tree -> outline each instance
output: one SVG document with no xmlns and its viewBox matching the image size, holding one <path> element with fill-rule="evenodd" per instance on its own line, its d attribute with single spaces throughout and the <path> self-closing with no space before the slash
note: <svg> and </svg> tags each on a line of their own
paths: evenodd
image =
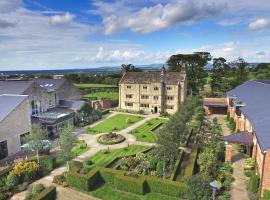
<svg viewBox="0 0 270 200">
<path fill-rule="evenodd" d="M 227 78 L 228 78 L 230 67 L 226 64 L 226 60 L 224 58 L 220 57 L 218 58 L 214 58 L 213 61 L 213 67 L 211 71 L 211 83 L 210 83 L 212 94 L 214 94 L 220 92 L 225 92 L 229 89 L 228 82 Z"/>
<path fill-rule="evenodd" d="M 233 85 L 233 87 L 235 87 L 243 83 L 248 80 L 248 73 L 247 64 L 243 58 L 238 58 L 237 60 L 233 62 L 233 65 L 236 66 L 234 78 Z"/>
<path fill-rule="evenodd" d="M 134 65 L 130 64 L 122 64 L 121 67 L 122 67 L 122 71 L 131 72 L 142 72 L 142 69 L 138 68 L 137 69 Z"/>
<path fill-rule="evenodd" d="M 43 151 L 43 141 L 46 137 L 47 136 L 47 132 L 38 125 L 33 123 L 31 132 L 30 134 L 26 136 L 26 141 L 27 141 L 29 145 L 27 147 L 28 149 L 36 152 L 37 161 L 39 164 L 39 154 L 42 149 Z"/>
<path fill-rule="evenodd" d="M 68 171 L 69 171 L 69 165 L 68 161 L 73 157 L 72 149 L 74 146 L 76 140 L 75 139 L 74 135 L 72 134 L 73 126 L 67 125 L 60 134 L 59 139 L 60 151 L 60 155 L 64 160 L 66 162 Z"/>
<path fill-rule="evenodd" d="M 187 77 L 188 81 L 187 85 L 191 95 L 193 93 L 197 94 L 203 87 L 206 81 L 207 73 L 204 67 L 206 66 L 208 62 L 212 59 L 210 53 L 206 52 L 195 52 L 192 54 L 181 54 L 173 55 L 168 59 L 167 63 L 169 66 L 169 71 L 181 71 L 182 64 L 186 64 L 187 68 Z"/>
</svg>

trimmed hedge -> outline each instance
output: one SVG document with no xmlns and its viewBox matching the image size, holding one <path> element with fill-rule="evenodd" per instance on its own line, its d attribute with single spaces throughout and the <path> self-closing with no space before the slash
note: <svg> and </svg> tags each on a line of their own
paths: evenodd
<svg viewBox="0 0 270 200">
<path fill-rule="evenodd" d="M 67 173 L 66 179 L 69 186 L 74 187 L 81 190 L 88 191 L 92 190 L 97 184 L 98 183 L 102 180 L 99 171 L 97 167 L 96 169 L 94 169 L 85 174 L 82 174 L 75 170 L 74 169 Z"/>
<path fill-rule="evenodd" d="M 147 176 L 146 180 L 148 184 L 148 186 L 151 192 L 158 193 L 166 195 L 174 196 L 179 197 L 183 197 L 186 192 L 187 187 L 186 184 L 169 180 L 162 180 L 164 179 L 148 176 Z"/>
<path fill-rule="evenodd" d="M 123 172 L 118 170 L 106 168 L 102 168 L 104 169 L 100 170 L 100 174 L 102 178 L 105 182 L 112 183 L 113 185 L 114 181 L 114 177 L 117 175 L 123 174 Z"/>
<path fill-rule="evenodd" d="M 108 109 L 104 110 L 102 110 L 101 113 L 103 115 L 110 113 L 110 110 Z"/>
<path fill-rule="evenodd" d="M 184 157 L 184 153 L 185 154 L 183 150 L 181 150 L 180 154 L 177 160 L 176 161 L 174 168 L 171 175 L 170 180 L 175 180 L 177 176 L 177 175 L 179 172 L 182 161 Z"/>
<path fill-rule="evenodd" d="M 115 176 L 114 180 L 114 184 L 117 189 L 133 193 L 142 195 L 146 193 L 147 189 L 147 184 L 145 178 L 141 177 L 136 178 L 122 175 L 117 175 L 119 176 Z"/>
<path fill-rule="evenodd" d="M 196 163 L 198 152 L 198 147 L 196 146 L 192 148 L 192 151 L 189 158 L 188 163 L 185 170 L 184 177 L 187 178 L 191 177 L 193 175 Z"/>
<path fill-rule="evenodd" d="M 41 167 L 43 170 L 52 171 L 53 169 L 57 167 L 56 158 L 51 156 L 44 156 L 40 158 L 40 163 Z"/>
<path fill-rule="evenodd" d="M 55 200 L 56 198 L 56 188 L 55 186 L 51 186 L 45 189 L 35 197 L 34 196 L 33 200 Z"/>
</svg>

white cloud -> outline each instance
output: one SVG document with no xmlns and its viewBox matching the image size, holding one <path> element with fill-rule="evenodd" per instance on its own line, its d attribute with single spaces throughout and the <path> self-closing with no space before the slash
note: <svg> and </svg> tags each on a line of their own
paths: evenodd
<svg viewBox="0 0 270 200">
<path fill-rule="evenodd" d="M 75 17 L 75 15 L 73 15 L 68 12 L 63 15 L 56 15 L 51 17 L 51 24 L 56 25 L 64 24 L 72 22 L 72 21 Z"/>
<path fill-rule="evenodd" d="M 116 33 L 124 29 L 129 29 L 134 32 L 147 33 L 170 27 L 176 24 L 183 23 L 192 23 L 198 20 L 204 19 L 209 17 L 218 15 L 226 8 L 226 4 L 222 3 L 215 3 L 214 1 L 208 2 L 202 2 L 195 0 L 186 1 L 182 1 L 178 0 L 165 4 L 158 4 L 151 6 L 142 8 L 136 11 L 128 9 L 122 4 L 117 3 L 113 4 L 103 3 L 100 2 L 95 4 L 97 8 L 96 14 L 100 14 L 103 18 L 103 24 L 104 34 L 108 35 Z M 123 11 L 119 9 L 122 5 Z"/>
<path fill-rule="evenodd" d="M 270 17 L 269 19 L 263 18 L 259 18 L 261 19 L 258 19 L 254 21 L 249 24 L 249 28 L 253 30 L 258 29 L 262 29 L 266 28 L 270 26 Z"/>
</svg>

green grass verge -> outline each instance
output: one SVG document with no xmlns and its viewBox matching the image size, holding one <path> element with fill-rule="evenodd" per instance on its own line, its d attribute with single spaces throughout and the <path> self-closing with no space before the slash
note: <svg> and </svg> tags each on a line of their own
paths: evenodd
<svg viewBox="0 0 270 200">
<path fill-rule="evenodd" d="M 81 140 L 77 140 L 75 143 L 75 145 L 72 149 L 72 150 L 74 157 L 78 156 L 84 153 L 90 149 L 85 142 L 86 141 Z"/>
<path fill-rule="evenodd" d="M 138 141 L 146 142 L 155 143 L 157 139 L 155 134 L 152 130 L 159 126 L 167 121 L 168 120 L 157 118 L 156 118 L 148 121 L 134 130 L 133 130 L 130 132 L 129 133 L 134 135 Z"/>
<path fill-rule="evenodd" d="M 123 114 L 118 114 L 114 116 L 107 119 L 102 122 L 91 128 L 88 128 L 88 133 L 91 134 L 104 133 L 114 131 L 119 131 L 124 129 L 131 125 L 133 123 L 137 122 L 142 119 L 140 116 L 131 115 Z M 130 123 L 127 123 L 127 119 L 131 120 L 130 121 Z"/>
<path fill-rule="evenodd" d="M 114 85 L 99 84 L 74 84 L 75 86 L 81 89 L 94 88 L 118 88 L 118 86 Z"/>
<path fill-rule="evenodd" d="M 111 184 L 105 184 L 101 187 L 100 187 L 94 191 L 90 192 L 91 195 L 104 200 L 177 200 L 177 198 L 159 194 L 153 193 L 148 193 L 144 195 L 137 195 L 132 193 L 119 191 L 120 190 L 115 190 Z"/>
<path fill-rule="evenodd" d="M 85 98 L 96 99 L 98 100 L 103 99 L 109 99 L 115 101 L 119 99 L 119 93 L 117 92 L 95 92 L 88 94 L 84 95 Z"/>
<path fill-rule="evenodd" d="M 152 148 L 150 147 L 134 145 L 132 145 L 127 148 L 116 149 L 114 150 L 110 150 L 109 153 L 104 153 L 104 151 L 101 151 L 97 153 L 93 156 L 89 158 L 85 161 L 83 163 L 84 167 L 89 168 L 93 168 L 98 166 L 101 167 L 105 167 L 109 165 L 111 163 L 117 158 L 119 158 L 134 155 L 138 153 L 144 152 Z M 88 164 L 87 163 L 88 160 L 91 160 L 93 164 L 90 165 Z"/>
</svg>

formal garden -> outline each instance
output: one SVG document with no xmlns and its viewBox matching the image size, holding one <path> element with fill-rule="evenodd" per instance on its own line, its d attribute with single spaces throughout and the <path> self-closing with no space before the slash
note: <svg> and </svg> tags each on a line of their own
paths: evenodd
<svg viewBox="0 0 270 200">
<path fill-rule="evenodd" d="M 107 133 L 113 132 L 117 132 L 122 130 L 135 123 L 141 120 L 142 118 L 142 117 L 134 115 L 124 114 L 118 114 L 116 115 L 111 117 L 105 120 L 93 127 L 89 127 L 87 132 L 90 134 Z"/>
<path fill-rule="evenodd" d="M 160 118 L 159 118 L 155 118 L 146 122 L 142 125 L 135 129 L 129 132 L 129 134 L 131 134 L 135 136 L 138 141 L 154 143 L 157 141 L 157 137 L 156 135 L 159 128 L 168 120 Z"/>
</svg>

